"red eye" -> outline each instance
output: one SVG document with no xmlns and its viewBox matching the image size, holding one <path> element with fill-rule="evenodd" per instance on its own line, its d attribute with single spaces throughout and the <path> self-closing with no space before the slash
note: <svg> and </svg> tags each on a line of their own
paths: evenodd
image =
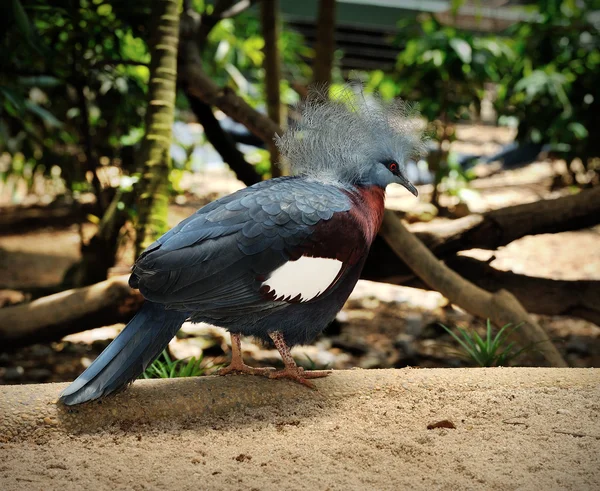
<svg viewBox="0 0 600 491">
<path fill-rule="evenodd" d="M 389 165 L 389 169 L 392 173 L 396 173 L 397 172 L 399 168 L 397 163 L 395 162 L 391 162 Z"/>
</svg>

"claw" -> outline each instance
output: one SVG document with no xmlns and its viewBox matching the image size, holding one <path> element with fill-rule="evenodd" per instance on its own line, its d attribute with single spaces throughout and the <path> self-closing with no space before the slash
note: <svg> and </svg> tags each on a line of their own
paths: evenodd
<svg viewBox="0 0 600 491">
<path fill-rule="evenodd" d="M 226 367 L 222 368 L 217 371 L 217 375 L 221 376 L 231 374 L 233 373 L 238 374 L 244 373 L 244 374 L 264 376 L 269 376 L 276 369 L 269 367 L 263 368 L 259 368 L 251 367 L 243 363 L 232 363 Z"/>
<path fill-rule="evenodd" d="M 331 370 L 320 370 L 306 371 L 303 367 L 298 367 L 291 354 L 290 349 L 286 343 L 283 334 L 278 331 L 274 331 L 269 334 L 281 356 L 285 367 L 284 369 L 269 374 L 269 378 L 277 379 L 280 378 L 285 378 L 289 379 L 313 389 L 317 388 L 307 379 L 324 377 L 330 374 Z"/>
<path fill-rule="evenodd" d="M 233 373 L 239 374 L 243 373 L 251 375 L 270 376 L 268 375 L 276 369 L 272 368 L 257 368 L 251 367 L 245 364 L 242 359 L 240 334 L 231 333 L 231 344 L 232 356 L 231 363 L 226 367 L 222 368 L 217 371 L 217 375 L 227 375 Z"/>
<path fill-rule="evenodd" d="M 282 370 L 276 371 L 269 373 L 269 378 L 276 379 L 286 378 L 316 390 L 315 385 L 310 381 L 308 379 L 325 377 L 332 373 L 330 370 L 322 370 L 306 371 L 303 367 L 287 367 Z"/>
</svg>

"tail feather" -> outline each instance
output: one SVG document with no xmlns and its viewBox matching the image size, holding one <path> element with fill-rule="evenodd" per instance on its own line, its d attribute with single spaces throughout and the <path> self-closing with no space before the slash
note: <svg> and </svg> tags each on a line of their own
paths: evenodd
<svg viewBox="0 0 600 491">
<path fill-rule="evenodd" d="M 165 309 L 162 305 L 146 301 L 142 308 L 123 330 L 88 368 L 68 387 L 61 393 L 60 400 L 67 405 L 79 404 L 105 396 L 118 390 L 134 380 L 142 374 L 149 364 L 155 360 L 180 328 L 189 314 Z"/>
</svg>

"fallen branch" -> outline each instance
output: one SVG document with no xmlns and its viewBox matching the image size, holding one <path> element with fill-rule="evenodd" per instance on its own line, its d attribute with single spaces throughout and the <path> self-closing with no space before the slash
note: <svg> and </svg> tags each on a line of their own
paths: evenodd
<svg viewBox="0 0 600 491">
<path fill-rule="evenodd" d="M 417 224 L 409 228 L 420 237 L 436 255 L 442 256 L 473 248 L 494 250 L 525 236 L 570 231 L 591 227 L 600 224 L 600 186 L 576 194 L 555 199 L 549 199 L 507 207 L 477 215 L 472 215 L 454 221 L 437 224 Z"/>
<path fill-rule="evenodd" d="M 516 335 L 521 337 L 522 344 L 532 344 L 552 366 L 567 367 L 566 363 L 543 329 L 528 314 L 515 297 L 506 290 L 490 293 L 470 283 L 439 261 L 415 235 L 411 233 L 391 211 L 386 211 L 386 216 L 380 232 L 396 254 L 411 267 L 416 274 L 433 289 L 445 296 L 448 300 L 480 318 L 488 318 L 499 327 L 509 323 L 515 326 L 524 323 L 523 327 L 515 331 Z"/>
<path fill-rule="evenodd" d="M 495 269 L 485 262 L 464 256 L 456 256 L 445 261 L 447 265 L 466 279 L 475 283 L 480 287 L 491 292 L 496 292 L 502 289 L 510 291 L 520 302 L 528 312 L 547 315 L 565 315 L 582 318 L 600 326 L 600 281 L 578 281 L 556 280 L 534 277 Z"/>
<path fill-rule="evenodd" d="M 455 256 L 445 260 L 445 264 L 463 277 L 481 288 L 493 293 L 503 289 L 507 290 L 514 295 L 528 312 L 543 315 L 561 315 L 581 318 L 600 326 L 600 281 L 578 281 L 556 280 L 529 276 L 495 269 L 486 262 L 463 256 Z M 428 285 L 418 278 L 414 278 L 397 284 L 422 289 L 431 289 Z M 388 279 L 387 283 L 397 283 Z"/>
<path fill-rule="evenodd" d="M 439 258 L 445 259 L 454 256 L 457 252 L 474 248 L 490 250 L 494 250 L 520 238 L 530 235 L 571 231 L 600 224 L 600 187 L 586 190 L 574 195 L 504 208 L 451 221 L 437 221 L 412 225 L 408 228 Z M 414 274 L 409 266 L 398 257 L 380 235 L 375 240 L 363 271 L 362 278 L 377 281 L 382 281 L 397 284 L 406 284 L 414 278 Z"/>
<path fill-rule="evenodd" d="M 97 206 L 95 201 L 73 202 L 72 203 L 62 202 L 55 202 L 45 205 L 21 206 L 14 206 L 2 207 L 0 215 L 0 235 L 22 233 L 29 230 L 44 227 L 57 227 L 66 228 L 73 224 L 85 221 L 87 214 L 97 214 Z"/>
<path fill-rule="evenodd" d="M 143 298 L 139 292 L 130 288 L 128 284 L 128 275 L 112 278 L 88 287 L 64 291 L 26 304 L 0 309 L 0 350 L 6 351 L 38 342 L 54 341 L 70 334 L 130 320 L 143 303 Z"/>
</svg>

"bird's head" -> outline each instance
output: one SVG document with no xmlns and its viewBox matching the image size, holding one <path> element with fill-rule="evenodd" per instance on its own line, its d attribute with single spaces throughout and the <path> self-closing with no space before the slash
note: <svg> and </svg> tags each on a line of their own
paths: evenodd
<svg viewBox="0 0 600 491">
<path fill-rule="evenodd" d="M 400 184 L 416 196 L 418 192 L 406 176 L 405 163 L 423 152 L 424 144 L 422 125 L 415 110 L 401 101 L 386 102 L 377 97 L 364 95 L 360 87 L 347 85 L 330 99 L 315 91 L 299 107 L 302 113 L 300 121 L 281 136 L 277 136 L 275 140 L 282 155 L 288 159 L 294 172 L 322 182 L 364 186 L 374 185 L 384 188 L 393 183 Z"/>
</svg>

